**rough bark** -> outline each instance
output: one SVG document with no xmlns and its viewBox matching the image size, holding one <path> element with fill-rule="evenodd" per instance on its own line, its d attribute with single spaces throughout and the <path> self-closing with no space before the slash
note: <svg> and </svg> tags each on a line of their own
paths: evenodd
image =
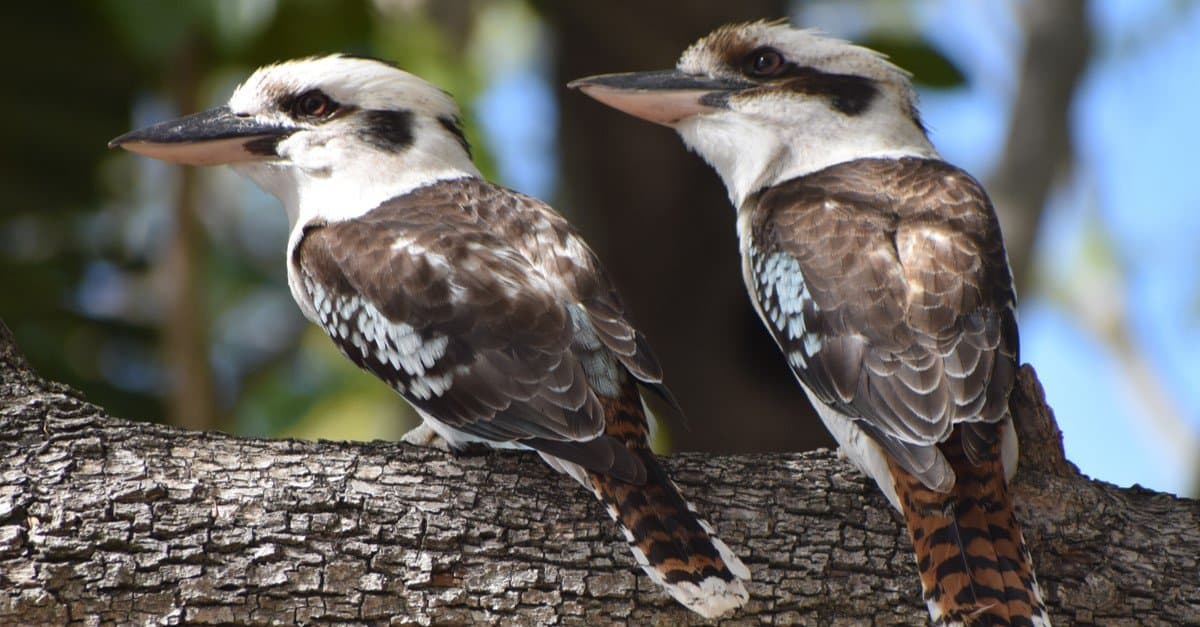
<svg viewBox="0 0 1200 627">
<path fill-rule="evenodd" d="M 530 455 L 508 453 L 459 458 L 402 444 L 240 439 L 216 432 L 194 432 L 113 418 L 61 384 L 45 381 L 30 371 L 0 323 L 0 624 L 348 623 L 691 624 L 703 622 L 665 597 L 635 566 L 615 528 L 589 494 Z M 729 456 L 679 455 L 666 460 L 680 485 L 753 570 L 752 602 L 727 624 L 924 624 L 924 614 L 907 538 L 877 490 L 828 450 L 810 453 Z M 1024 469 L 1016 482 L 1021 515 L 1053 617 L 1061 624 L 1184 624 L 1200 622 L 1200 502 L 1135 488 L 1124 489 L 1083 478 L 1062 458 L 1060 438 L 1031 368 L 1025 367 L 1014 404 L 1024 423 Z"/>
</svg>

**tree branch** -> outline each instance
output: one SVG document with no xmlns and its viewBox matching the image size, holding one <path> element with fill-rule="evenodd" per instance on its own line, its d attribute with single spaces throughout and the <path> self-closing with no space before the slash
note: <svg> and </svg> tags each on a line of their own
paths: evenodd
<svg viewBox="0 0 1200 627">
<path fill-rule="evenodd" d="M 1091 46 L 1091 30 L 1084 0 L 1058 0 L 1054 2 L 1031 2 L 1018 5 L 1022 18 L 1025 42 L 1019 63 L 1018 85 L 1001 159 L 987 186 L 1000 218 L 1013 274 L 1019 293 L 1024 293 L 1032 284 L 1031 270 L 1035 239 L 1040 230 L 1044 208 L 1056 180 L 1071 169 L 1073 160 L 1070 115 L 1070 105 L 1089 62 Z"/>
<path fill-rule="evenodd" d="M 693 624 L 703 620 L 670 601 L 638 572 L 615 527 L 589 494 L 530 455 L 500 453 L 462 459 L 402 444 L 240 439 L 214 432 L 194 432 L 112 418 L 61 384 L 41 380 L 19 356 L 7 329 L 0 325 L 0 624 L 397 622 L 422 624 L 497 621 L 525 624 Z M 679 484 L 753 570 L 752 602 L 729 623 L 925 624 L 908 538 L 876 489 L 827 450 L 809 453 L 734 456 L 678 455 L 666 460 Z M 1082 478 L 1062 457 L 1059 436 L 1031 368 L 1025 367 L 1014 405 L 1024 417 L 1025 467 L 1018 479 L 1020 513 L 1051 611 L 1058 622 L 1181 624 L 1200 620 L 1200 503 L 1136 488 L 1124 489 Z"/>
</svg>

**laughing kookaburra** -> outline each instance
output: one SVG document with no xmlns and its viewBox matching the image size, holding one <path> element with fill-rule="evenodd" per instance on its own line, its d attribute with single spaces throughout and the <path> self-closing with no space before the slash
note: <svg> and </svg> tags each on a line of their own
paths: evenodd
<svg viewBox="0 0 1200 627">
<path fill-rule="evenodd" d="M 935 624 L 1045 625 L 1049 622 L 1006 485 L 1015 470 L 1017 442 L 1008 403 L 1019 361 L 1014 288 L 996 215 L 984 190 L 970 175 L 942 160 L 929 141 L 917 113 L 909 75 L 874 51 L 778 23 L 761 22 L 724 26 L 690 46 L 672 71 L 596 76 L 572 84 L 616 109 L 672 128 L 719 173 L 736 208 L 744 280 L 755 307 L 811 401 L 849 459 L 874 480 L 905 519 L 915 550 L 924 596 Z"/>
<path fill-rule="evenodd" d="M 426 81 L 379 60 L 338 55 L 289 61 L 259 69 L 237 88 L 226 106 L 130 132 L 109 144 L 169 162 L 198 165 L 230 164 L 281 201 L 291 223 L 286 266 L 292 295 L 307 318 L 324 329 L 345 356 L 389 385 L 414 406 L 428 428 L 455 450 L 476 443 L 532 450 L 594 492 L 621 526 L 640 567 L 684 606 L 711 618 L 745 603 L 747 569 L 685 501 L 649 447 L 643 388 L 666 395 L 659 364 L 625 315 L 621 299 L 593 253 L 573 227 L 544 202 L 486 182 L 473 164 L 452 97 Z"/>
</svg>

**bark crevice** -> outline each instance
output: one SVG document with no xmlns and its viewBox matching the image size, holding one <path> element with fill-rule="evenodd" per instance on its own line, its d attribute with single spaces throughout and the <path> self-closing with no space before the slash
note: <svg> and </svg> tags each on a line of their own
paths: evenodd
<svg viewBox="0 0 1200 627">
<path fill-rule="evenodd" d="M 0 624 L 410 623 L 415 624 L 497 621 L 522 624 L 704 623 L 669 599 L 639 573 L 616 528 L 589 494 L 530 455 L 502 453 L 460 458 L 403 444 L 246 439 L 213 432 L 194 432 L 113 418 L 66 387 L 40 378 L 21 359 L 6 328 L 0 327 Z M 752 570 L 751 601 L 729 624 L 925 624 L 908 538 L 877 490 L 828 450 L 807 453 L 724 456 L 681 454 L 665 459 L 681 487 Z M 1025 367 L 1013 407 L 1022 418 L 1023 467 L 1016 484 L 1018 507 L 1051 613 L 1059 624 L 1186 624 L 1200 622 L 1200 502 L 1136 488 L 1124 489 L 1084 478 L 1062 457 L 1061 440 L 1031 368 Z"/>
</svg>

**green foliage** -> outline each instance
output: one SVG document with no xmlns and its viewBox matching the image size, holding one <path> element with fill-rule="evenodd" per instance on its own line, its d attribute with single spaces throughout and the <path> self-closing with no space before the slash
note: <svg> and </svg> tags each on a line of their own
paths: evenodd
<svg viewBox="0 0 1200 627">
<path fill-rule="evenodd" d="M 0 192 L 7 201 L 0 219 L 0 274 L 6 277 L 0 312 L 35 365 L 45 375 L 84 390 L 89 398 L 122 416 L 155 419 L 165 415 L 164 400 L 172 385 L 160 346 L 164 287 L 176 281 L 166 263 L 180 170 L 105 149 L 106 142 L 134 125 L 219 102 L 256 66 L 284 59 L 340 51 L 386 58 L 441 85 L 467 103 L 483 86 L 466 57 L 471 29 L 453 29 L 431 15 L 429 6 L 381 11 L 370 1 L 330 2 L 311 0 L 184 0 L 169 2 L 106 0 L 94 3 L 68 2 L 49 7 L 30 2 L 9 5 L 2 23 L 5 75 L 27 98 L 0 100 L 0 135 L 9 149 L 0 152 Z M 264 436 L 286 434 L 314 437 L 397 437 L 416 422 L 405 405 L 382 384 L 348 364 L 313 327 L 303 322 L 286 292 L 282 253 L 286 224 L 276 202 L 220 170 L 197 172 L 200 231 L 195 262 L 201 277 L 199 299 L 208 328 L 195 330 L 209 339 L 223 423 L 232 430 Z M 470 118 L 466 128 L 485 167 L 490 161 Z M 271 213 L 272 218 L 248 218 L 231 207 Z M 266 325 L 258 338 L 247 325 Z"/>
<path fill-rule="evenodd" d="M 886 54 L 892 62 L 912 73 L 914 82 L 925 86 L 946 89 L 960 86 L 965 82 L 965 77 L 952 61 L 938 51 L 926 41 L 917 38 L 886 36 L 879 35 L 865 39 L 860 44 Z"/>
<path fill-rule="evenodd" d="M 96 401 L 133 415 L 152 415 L 152 406 L 139 394 L 131 394 L 99 376 L 99 365 L 108 346 L 145 344 L 151 334 L 145 328 L 122 322 L 106 323 L 83 314 L 76 306 L 74 288 L 81 280 L 88 261 L 111 251 L 92 232 L 104 226 L 87 218 L 103 193 L 96 173 L 108 138 L 127 121 L 128 94 L 140 78 L 127 56 L 112 46 L 113 34 L 102 26 L 92 5 L 69 2 L 49 10 L 37 3 L 10 3 L 0 24 L 1 55 L 7 97 L 0 100 L 0 134 L 5 149 L 0 150 L 0 198 L 5 199 L 0 215 L 0 276 L 4 277 L 0 314 L 15 331 L 23 348 L 45 376 L 87 386 Z"/>
</svg>

